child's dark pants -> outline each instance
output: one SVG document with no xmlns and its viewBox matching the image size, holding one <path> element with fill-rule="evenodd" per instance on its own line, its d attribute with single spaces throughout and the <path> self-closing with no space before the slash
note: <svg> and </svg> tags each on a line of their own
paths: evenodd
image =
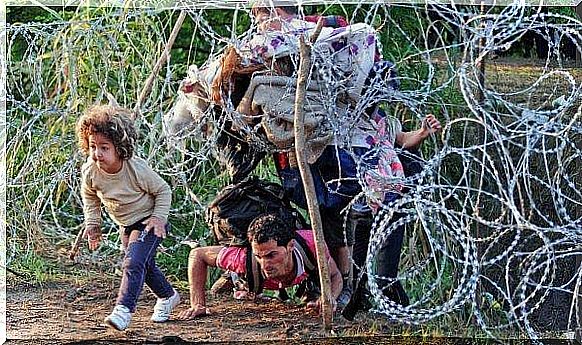
<svg viewBox="0 0 582 345">
<path fill-rule="evenodd" d="M 125 251 L 125 256 L 123 262 L 123 272 L 116 305 L 123 305 L 128 308 L 131 312 L 135 311 L 137 300 L 142 291 L 144 282 L 153 292 L 159 298 L 167 298 L 172 296 L 174 292 L 172 287 L 165 276 L 155 264 L 155 256 L 157 248 L 162 239 L 154 234 L 153 229 L 147 232 L 144 231 L 146 225 L 140 221 L 130 226 L 124 228 L 123 232 L 128 235 L 135 230 L 142 231 L 137 241 L 129 243 Z M 170 228 L 167 224 L 166 231 Z"/>
</svg>

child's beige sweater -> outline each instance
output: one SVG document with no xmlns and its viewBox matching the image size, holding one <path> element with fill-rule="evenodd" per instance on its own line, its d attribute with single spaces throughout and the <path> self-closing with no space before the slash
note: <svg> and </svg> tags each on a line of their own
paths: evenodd
<svg viewBox="0 0 582 345">
<path fill-rule="evenodd" d="M 122 170 L 112 175 L 99 169 L 90 156 L 81 168 L 82 180 L 81 193 L 84 206 L 85 226 L 101 225 L 101 202 L 105 207 L 108 213 L 117 224 L 123 226 L 129 226 L 144 218 L 154 216 L 166 222 L 171 204 L 171 190 L 167 183 L 155 172 L 151 168 L 145 160 L 134 156 L 128 160 L 123 161 Z"/>
</svg>

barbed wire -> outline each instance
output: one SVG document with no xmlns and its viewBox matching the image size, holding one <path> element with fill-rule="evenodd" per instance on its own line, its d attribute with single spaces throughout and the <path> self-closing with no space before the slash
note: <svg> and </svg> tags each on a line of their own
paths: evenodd
<svg viewBox="0 0 582 345">
<path fill-rule="evenodd" d="M 431 3 L 394 5 L 354 3 L 353 13 L 344 13 L 352 23 L 364 22 L 379 30 L 379 51 L 396 65 L 400 90 L 389 85 L 390 79 L 370 84 L 348 110 L 338 108 L 339 91 L 346 82 L 335 78 L 333 60 L 317 59 L 314 67 L 326 87 L 318 91 L 322 109 L 328 109 L 327 126 L 340 144 L 351 150 L 350 135 L 371 103 L 380 103 L 403 122 L 419 123 L 427 112 L 436 112 L 444 126 L 442 134 L 426 139 L 422 172 L 398 181 L 410 190 L 394 202 L 382 205 L 374 220 L 365 267 L 376 311 L 399 323 L 421 324 L 454 312 L 474 319 L 481 330 L 494 338 L 499 330 L 520 329 L 534 339 L 540 335 L 536 319 L 553 294 L 567 301 L 567 330 L 580 328 L 580 289 L 582 278 L 582 176 L 578 170 L 582 163 L 582 76 L 569 67 L 563 56 L 564 46 L 582 53 L 582 24 L 579 19 L 538 9 L 529 11 L 522 3 L 487 10 Z M 101 102 L 107 90 L 129 109 L 167 39 L 172 16 L 168 10 L 108 8 L 93 16 L 51 23 L 7 24 L 7 132 L 8 264 L 25 251 L 32 251 L 38 238 L 69 239 L 82 227 L 82 206 L 79 196 L 79 169 L 84 159 L 75 148 L 74 124 L 79 114 L 93 102 Z M 231 122 L 239 124 L 240 138 L 266 153 L 280 151 L 261 134 L 261 126 L 246 121 L 230 101 L 223 103 L 221 117 L 216 118 L 212 108 L 179 138 L 165 133 L 162 118 L 172 110 L 184 73 L 170 60 L 160 74 L 137 122 L 141 141 L 138 151 L 174 188 L 171 220 L 181 228 L 168 252 L 177 249 L 183 239 L 210 239 L 204 221 L 204 207 L 229 180 L 215 159 L 220 130 Z M 188 62 L 216 60 L 230 44 L 240 51 L 253 35 L 253 28 L 217 28 L 209 22 L 210 10 L 184 6 L 195 28 L 195 34 L 210 47 L 203 60 L 193 37 L 187 54 Z M 518 73 L 491 72 L 492 57 L 504 53 L 532 32 L 546 43 L 548 54 L 534 75 L 507 85 Z M 394 230 L 404 224 L 408 234 L 403 257 L 408 257 L 397 278 L 377 276 L 376 257 Z M 408 290 L 416 290 L 408 307 L 384 297 L 379 281 L 401 281 Z M 103 254 L 113 251 L 119 244 L 111 221 L 106 217 L 104 226 L 111 231 Z M 363 188 L 362 196 L 374 194 L 361 170 L 356 177 Z M 246 7 L 234 10 L 233 20 L 249 15 Z M 198 138 L 205 123 L 210 123 L 215 129 Z M 272 179 L 273 174 L 267 167 L 258 173 Z M 281 97 L 294 97 L 293 85 Z M 406 11 L 408 22 L 393 13 Z M 482 80 L 483 62 L 489 69 Z M 403 46 L 393 47 L 397 36 Z"/>
</svg>

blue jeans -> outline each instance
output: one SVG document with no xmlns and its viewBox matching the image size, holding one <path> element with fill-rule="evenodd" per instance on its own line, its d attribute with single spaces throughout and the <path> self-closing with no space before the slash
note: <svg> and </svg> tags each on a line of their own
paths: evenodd
<svg viewBox="0 0 582 345">
<path fill-rule="evenodd" d="M 153 292 L 159 298 L 167 298 L 172 296 L 174 292 L 172 286 L 167 280 L 165 276 L 156 265 L 155 260 L 156 250 L 162 239 L 154 234 L 152 230 L 145 232 L 145 224 L 140 221 L 124 229 L 125 235 L 135 230 L 142 231 L 137 241 L 130 243 L 126 249 L 122 267 L 123 269 L 122 277 L 117 299 L 116 304 L 125 306 L 133 313 L 135 310 L 137 300 L 143 288 L 144 282 Z M 166 232 L 170 227 L 166 225 Z"/>
<path fill-rule="evenodd" d="M 356 179 L 357 164 L 347 150 L 329 144 L 318 159 L 313 164 L 309 165 L 313 179 L 317 201 L 320 211 L 325 240 L 329 247 L 353 245 L 353 232 L 347 231 L 344 238 L 343 226 L 344 218 L 340 213 L 361 190 L 361 186 Z M 302 180 L 298 168 L 289 166 L 289 162 L 286 154 L 275 154 L 274 159 L 277 170 L 287 197 L 301 208 L 308 209 Z M 352 150 L 357 157 L 362 155 L 369 149 L 356 147 Z"/>
</svg>

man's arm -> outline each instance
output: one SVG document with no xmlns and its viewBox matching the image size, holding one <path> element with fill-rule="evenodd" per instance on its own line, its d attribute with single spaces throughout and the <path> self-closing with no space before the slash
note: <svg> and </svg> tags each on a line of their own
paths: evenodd
<svg viewBox="0 0 582 345">
<path fill-rule="evenodd" d="M 326 255 L 327 259 L 330 278 L 331 297 L 332 301 L 329 301 L 333 307 L 334 312 L 337 305 L 336 301 L 340 294 L 343 287 L 343 282 L 341 274 L 335 262 L 326 249 Z M 323 298 L 323 294 L 318 300 L 307 303 L 307 308 L 312 309 L 321 310 L 321 305 Z"/>
<path fill-rule="evenodd" d="M 209 247 L 203 247 L 192 249 L 189 256 L 188 265 L 188 275 L 190 294 L 190 308 L 181 312 L 178 316 L 178 319 L 186 320 L 210 314 L 209 308 L 206 308 L 205 291 L 205 286 L 207 275 L 207 270 L 208 266 L 215 267 L 218 254 L 223 247 L 221 246 L 213 246 Z"/>
<path fill-rule="evenodd" d="M 421 128 L 415 131 L 407 132 L 400 132 L 396 134 L 395 142 L 404 149 L 417 149 L 428 136 L 437 132 L 441 130 L 441 125 L 438 119 L 434 115 L 430 114 L 425 117 L 422 123 Z"/>
</svg>

